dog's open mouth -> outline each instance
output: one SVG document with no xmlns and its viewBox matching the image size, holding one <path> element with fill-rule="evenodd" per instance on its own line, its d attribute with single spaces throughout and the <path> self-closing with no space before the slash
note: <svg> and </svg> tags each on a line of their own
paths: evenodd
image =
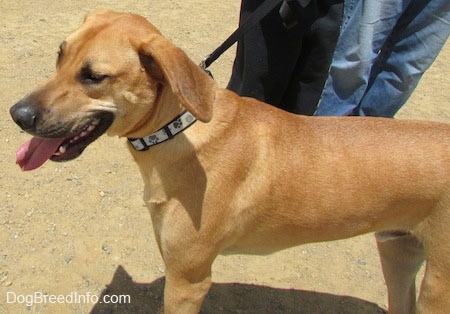
<svg viewBox="0 0 450 314">
<path fill-rule="evenodd" d="M 76 158 L 83 152 L 85 148 L 103 134 L 109 128 L 113 121 L 114 117 L 112 113 L 105 112 L 95 117 L 91 120 L 78 132 L 67 137 L 55 138 L 50 139 L 35 137 L 23 144 L 16 153 L 16 163 L 25 171 L 33 170 L 44 164 L 47 160 L 58 161 L 68 161 Z"/>
</svg>

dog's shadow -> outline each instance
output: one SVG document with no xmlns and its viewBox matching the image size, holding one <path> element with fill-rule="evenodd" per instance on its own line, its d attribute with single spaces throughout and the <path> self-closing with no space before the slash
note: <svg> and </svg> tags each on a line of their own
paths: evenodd
<svg viewBox="0 0 450 314">
<path fill-rule="evenodd" d="M 375 304 L 357 298 L 307 291 L 288 289 L 283 289 L 254 285 L 235 283 L 214 283 L 203 304 L 201 313 L 256 313 L 260 314 L 267 313 L 345 313 L 363 314 L 387 313 Z M 93 308 L 90 314 L 135 313 L 159 313 L 163 303 L 164 278 L 160 278 L 151 283 L 135 283 L 121 265 L 116 270 L 113 280 L 102 293 L 97 304 Z"/>
</svg>

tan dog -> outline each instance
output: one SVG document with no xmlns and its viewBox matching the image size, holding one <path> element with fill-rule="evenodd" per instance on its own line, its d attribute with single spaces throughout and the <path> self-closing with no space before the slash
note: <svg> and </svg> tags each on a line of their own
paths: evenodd
<svg viewBox="0 0 450 314">
<path fill-rule="evenodd" d="M 77 157 L 87 145 L 105 132 L 130 139 L 129 149 L 140 169 L 145 185 L 144 199 L 150 209 L 155 233 L 167 270 L 164 300 L 166 313 L 197 313 L 211 284 L 211 266 L 218 253 L 248 253 L 265 254 L 308 242 L 335 240 L 377 231 L 383 268 L 389 292 L 389 308 L 392 313 L 450 313 L 450 125 L 376 118 L 334 117 L 308 117 L 293 115 L 257 101 L 217 87 L 216 83 L 144 18 L 134 15 L 102 11 L 87 16 L 83 25 L 62 43 L 55 74 L 42 86 L 11 108 L 12 117 L 23 129 L 37 136 L 18 150 L 17 161 L 24 170 L 36 168 L 48 159 L 67 160 Z M 414 278 L 425 257 L 428 265 L 416 308 Z"/>
</svg>

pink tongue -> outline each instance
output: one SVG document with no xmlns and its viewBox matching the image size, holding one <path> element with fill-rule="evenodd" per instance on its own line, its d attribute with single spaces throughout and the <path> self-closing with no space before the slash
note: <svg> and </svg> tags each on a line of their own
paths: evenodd
<svg viewBox="0 0 450 314">
<path fill-rule="evenodd" d="M 39 167 L 43 164 L 55 153 L 58 148 L 63 142 L 65 138 L 57 139 L 43 139 L 34 137 L 25 143 L 20 147 L 16 153 L 16 163 L 20 166 L 23 171 L 33 170 Z"/>
</svg>

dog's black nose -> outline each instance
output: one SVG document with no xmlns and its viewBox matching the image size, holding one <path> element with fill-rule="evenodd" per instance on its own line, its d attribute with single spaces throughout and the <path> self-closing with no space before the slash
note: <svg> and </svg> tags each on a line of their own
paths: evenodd
<svg viewBox="0 0 450 314">
<path fill-rule="evenodd" d="M 23 130 L 28 131 L 32 131 L 35 129 L 38 116 L 38 112 L 35 107 L 31 105 L 25 100 L 18 101 L 18 103 L 11 107 L 10 112 L 12 118 Z"/>
</svg>

